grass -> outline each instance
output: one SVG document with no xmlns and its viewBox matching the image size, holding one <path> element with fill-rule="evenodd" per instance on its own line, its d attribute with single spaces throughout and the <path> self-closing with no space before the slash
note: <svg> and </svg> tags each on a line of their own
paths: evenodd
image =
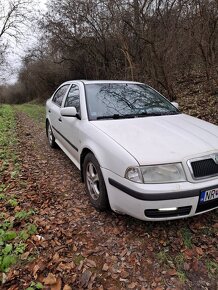
<svg viewBox="0 0 218 290">
<path fill-rule="evenodd" d="M 16 145 L 17 142 L 15 133 L 16 123 L 13 110 L 11 106 L 7 105 L 2 105 L 4 106 L 0 106 L 0 176 L 8 169 L 11 163 L 15 166 L 11 172 L 13 176 L 13 178 L 15 178 L 17 173 L 19 164 L 18 163 L 16 154 L 15 154 L 13 149 Z M 0 179 L 1 187 L 1 191 L 4 186 Z"/>
<path fill-rule="evenodd" d="M 158 262 L 167 269 L 172 268 L 174 269 L 175 267 L 177 274 L 177 276 L 181 283 L 183 284 L 187 281 L 187 277 L 185 271 L 184 272 L 183 267 L 185 260 L 185 259 L 182 253 L 180 253 L 177 255 L 173 257 L 173 254 L 171 257 L 169 253 L 164 251 L 160 251 L 157 255 Z"/>
<path fill-rule="evenodd" d="M 176 266 L 177 272 L 178 277 L 181 283 L 183 284 L 185 283 L 187 279 L 185 271 L 184 272 L 183 267 L 185 260 L 184 255 L 181 253 L 180 253 L 174 258 L 174 262 Z"/>
<path fill-rule="evenodd" d="M 12 266 L 19 261 L 21 255 L 25 252 L 28 245 L 26 241 L 30 236 L 36 233 L 37 229 L 35 225 L 30 222 L 30 216 L 35 213 L 33 210 L 23 211 L 25 210 L 18 211 L 17 206 L 22 204 L 20 195 L 15 196 L 10 191 L 11 182 L 12 183 L 16 181 L 17 190 L 19 187 L 19 181 L 18 177 L 19 169 L 19 164 L 15 148 L 17 144 L 16 131 L 16 122 L 13 108 L 8 105 L 0 106 L 0 272 L 7 273 Z M 15 226 L 20 223 L 19 227 Z"/>
<path fill-rule="evenodd" d="M 167 265 L 170 259 L 170 258 L 169 254 L 164 251 L 160 251 L 157 255 L 157 258 L 160 264 L 164 264 Z"/>
<path fill-rule="evenodd" d="M 28 103 L 24 103 L 26 104 L 18 105 L 16 107 L 17 109 L 25 113 L 30 117 L 39 123 L 43 124 L 44 126 L 45 120 L 45 113 L 46 115 L 45 106 L 43 105 Z"/>
<path fill-rule="evenodd" d="M 211 276 L 216 276 L 217 278 L 218 274 L 218 263 L 214 261 L 208 260 L 206 262 L 206 267 L 208 271 L 210 277 Z"/>
<path fill-rule="evenodd" d="M 85 258 L 81 255 L 77 255 L 79 256 L 75 256 L 73 260 L 76 265 L 79 266 L 80 262 L 84 260 Z"/>
<path fill-rule="evenodd" d="M 186 248 L 187 248 L 191 249 L 193 245 L 192 244 L 192 234 L 189 228 L 185 227 L 184 226 L 181 230 L 181 236 L 183 240 L 183 242 Z"/>
</svg>

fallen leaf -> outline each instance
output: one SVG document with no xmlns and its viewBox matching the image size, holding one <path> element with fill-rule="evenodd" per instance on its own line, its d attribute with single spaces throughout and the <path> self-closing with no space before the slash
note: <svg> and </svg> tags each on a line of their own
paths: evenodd
<svg viewBox="0 0 218 290">
<path fill-rule="evenodd" d="M 72 290 L 72 289 L 69 285 L 65 285 L 63 289 L 64 290 Z"/>
<path fill-rule="evenodd" d="M 195 259 L 192 264 L 192 269 L 196 272 L 198 272 L 199 268 L 199 261 L 196 259 Z"/>
<path fill-rule="evenodd" d="M 60 257 L 58 253 L 55 253 L 54 257 L 53 255 L 53 260 L 54 262 L 58 262 L 60 259 Z"/>
<path fill-rule="evenodd" d="M 51 285 L 51 290 L 61 290 L 62 284 L 62 282 L 60 278 L 56 279 L 57 282 L 55 284 Z"/>
<path fill-rule="evenodd" d="M 96 265 L 97 266 L 95 261 L 88 259 L 86 259 L 86 263 L 88 267 L 95 267 L 96 269 Z"/>
<path fill-rule="evenodd" d="M 63 270 L 64 271 L 71 270 L 75 268 L 75 266 L 74 262 L 69 263 L 65 263 L 61 262 L 58 266 L 57 268 L 59 271 Z"/>
<path fill-rule="evenodd" d="M 185 262 L 183 266 L 183 267 L 185 271 L 189 271 L 190 269 L 190 264 Z"/>
<path fill-rule="evenodd" d="M 93 273 L 88 270 L 85 270 L 82 275 L 80 281 L 81 286 L 85 288 L 87 287 L 92 274 Z"/>
<path fill-rule="evenodd" d="M 213 226 L 213 228 L 218 229 L 218 223 L 215 223 Z"/>
<path fill-rule="evenodd" d="M 196 247 L 196 251 L 198 255 L 203 255 L 203 252 L 202 248 L 198 247 Z"/>
<path fill-rule="evenodd" d="M 177 275 L 177 271 L 174 269 L 170 269 L 168 272 L 169 275 L 172 276 L 176 276 Z"/>
<path fill-rule="evenodd" d="M 106 263 L 103 265 L 102 271 L 103 270 L 104 271 L 108 271 L 109 267 Z"/>
<path fill-rule="evenodd" d="M 125 279 L 129 276 L 129 273 L 128 272 L 123 270 L 122 272 L 121 270 L 121 275 L 120 276 Z"/>
<path fill-rule="evenodd" d="M 191 257 L 195 256 L 195 252 L 194 251 L 190 249 L 186 249 L 184 252 L 184 254 L 187 258 L 188 259 L 193 258 Z"/>
<path fill-rule="evenodd" d="M 38 276 L 37 273 L 40 268 L 39 265 L 35 265 L 33 269 L 33 275 L 36 280 Z"/>
<path fill-rule="evenodd" d="M 137 285 L 136 283 L 132 282 L 132 283 L 128 285 L 129 290 L 130 289 L 134 289 Z"/>
<path fill-rule="evenodd" d="M 26 252 L 21 255 L 21 260 L 26 260 L 28 257 L 30 253 L 31 252 Z"/>
<path fill-rule="evenodd" d="M 46 285 L 53 285 L 57 283 L 57 279 L 56 279 L 55 275 L 54 275 L 51 273 L 49 273 L 47 277 L 43 279 L 43 283 Z"/>
</svg>

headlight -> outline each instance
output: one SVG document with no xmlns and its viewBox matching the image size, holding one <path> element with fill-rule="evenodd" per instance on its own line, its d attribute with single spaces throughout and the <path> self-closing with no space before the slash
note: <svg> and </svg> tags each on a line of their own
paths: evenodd
<svg viewBox="0 0 218 290">
<path fill-rule="evenodd" d="M 134 182 L 147 183 L 165 183 L 182 182 L 186 181 L 186 179 L 184 171 L 181 163 L 175 163 L 173 164 L 156 165 L 148 166 L 134 167 L 127 169 L 125 177 L 130 180 Z"/>
<path fill-rule="evenodd" d="M 139 183 L 143 183 L 143 180 L 141 172 L 139 167 L 131 167 L 127 169 L 126 172 L 125 177 L 131 181 Z"/>
</svg>

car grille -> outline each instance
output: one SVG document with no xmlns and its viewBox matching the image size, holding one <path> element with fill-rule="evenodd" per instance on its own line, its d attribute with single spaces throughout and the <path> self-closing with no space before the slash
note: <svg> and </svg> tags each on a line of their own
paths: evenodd
<svg viewBox="0 0 218 290">
<path fill-rule="evenodd" d="M 218 175 L 218 166 L 212 158 L 207 158 L 209 159 L 200 160 L 191 162 L 191 165 L 193 173 L 194 178 L 202 178 L 211 176 Z"/>
</svg>

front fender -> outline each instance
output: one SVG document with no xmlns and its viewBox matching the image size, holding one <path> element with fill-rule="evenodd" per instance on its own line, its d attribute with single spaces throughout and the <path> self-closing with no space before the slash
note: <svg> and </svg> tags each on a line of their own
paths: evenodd
<svg viewBox="0 0 218 290">
<path fill-rule="evenodd" d="M 87 149 L 91 151 L 95 156 L 99 163 L 102 168 L 112 171 L 116 174 L 124 177 L 127 168 L 131 166 L 139 166 L 137 160 L 126 150 L 119 144 L 103 132 L 94 126 L 93 125 L 90 131 L 89 129 L 87 133 L 85 129 L 84 135 L 81 139 L 83 140 L 81 145 L 81 149 L 80 154 L 82 154 L 83 150 Z"/>
</svg>

